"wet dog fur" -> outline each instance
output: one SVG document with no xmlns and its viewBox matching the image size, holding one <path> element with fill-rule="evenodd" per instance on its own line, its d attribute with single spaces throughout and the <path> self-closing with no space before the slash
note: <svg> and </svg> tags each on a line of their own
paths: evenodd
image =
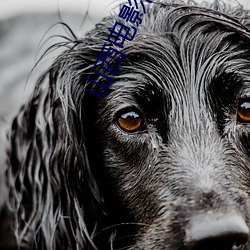
<svg viewBox="0 0 250 250">
<path fill-rule="evenodd" d="M 250 153 L 250 124 L 240 121 L 237 114 L 240 104 L 248 101 L 250 90 L 250 24 L 248 12 L 239 7 L 233 7 L 218 1 L 200 6 L 193 1 L 169 3 L 154 3 L 149 5 L 133 41 L 127 41 L 122 49 L 115 48 L 126 54 L 104 98 L 98 97 L 86 91 L 86 87 L 101 93 L 103 89 L 86 81 L 86 77 L 98 81 L 94 65 L 100 51 L 106 41 L 116 21 L 123 22 L 117 15 L 106 18 L 82 38 L 76 38 L 68 44 L 69 48 L 61 55 L 40 79 L 30 100 L 24 105 L 14 120 L 9 133 L 9 143 L 6 178 L 9 197 L 2 211 L 7 226 L 2 234 L 4 248 L 39 249 L 129 249 L 159 250 L 204 249 L 189 247 L 188 231 L 195 216 L 206 214 L 219 215 L 238 215 L 249 227 L 250 175 L 249 167 Z M 128 112 L 138 115 L 143 122 L 139 131 L 128 133 L 119 127 L 118 119 Z M 244 249 L 250 249 L 247 238 L 243 244 Z M 110 60 L 110 65 L 115 65 L 116 60 Z"/>
</svg>

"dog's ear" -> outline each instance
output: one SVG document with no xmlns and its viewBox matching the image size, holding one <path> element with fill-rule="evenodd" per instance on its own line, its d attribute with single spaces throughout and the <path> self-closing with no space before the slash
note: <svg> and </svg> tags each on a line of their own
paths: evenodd
<svg viewBox="0 0 250 250">
<path fill-rule="evenodd" d="M 18 246 L 29 249 L 33 246 L 38 249 L 65 249 L 96 249 L 90 235 L 95 231 L 96 223 L 95 219 L 102 213 L 103 202 L 89 162 L 85 139 L 87 118 L 83 103 L 86 103 L 85 99 L 87 95 L 91 98 L 99 98 L 86 91 L 88 83 L 86 77 L 94 77 L 94 65 L 100 51 L 107 37 L 108 28 L 105 22 L 84 38 L 72 42 L 72 46 L 56 59 L 54 63 L 37 83 L 31 99 L 26 104 L 22 106 L 20 111 L 13 121 L 8 137 L 10 143 L 8 151 L 6 178 L 9 191 L 8 200 L 6 204 L 13 217 L 13 232 L 16 238 Z"/>
</svg>

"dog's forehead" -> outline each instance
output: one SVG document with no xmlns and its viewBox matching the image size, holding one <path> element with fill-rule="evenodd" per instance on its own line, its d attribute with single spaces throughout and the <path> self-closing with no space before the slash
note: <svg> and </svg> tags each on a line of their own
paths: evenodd
<svg viewBox="0 0 250 250">
<path fill-rule="evenodd" d="M 169 93 L 178 92 L 184 94 L 192 94 L 197 93 L 200 99 L 212 83 L 219 83 L 215 80 L 221 76 L 234 76 L 243 79 L 243 82 L 249 82 L 249 46 L 250 42 L 249 33 L 237 20 L 228 17 L 211 10 L 184 7 L 172 10 L 167 9 L 159 11 L 157 15 L 151 14 L 149 18 L 144 20 L 142 27 L 138 29 L 138 34 L 134 41 L 127 43 L 124 49 L 126 56 L 119 72 L 118 80 L 111 86 L 111 90 L 115 90 L 119 89 L 120 94 L 126 93 L 128 89 L 135 93 L 142 91 L 151 89 Z M 148 26 L 145 22 L 149 22 Z"/>
</svg>

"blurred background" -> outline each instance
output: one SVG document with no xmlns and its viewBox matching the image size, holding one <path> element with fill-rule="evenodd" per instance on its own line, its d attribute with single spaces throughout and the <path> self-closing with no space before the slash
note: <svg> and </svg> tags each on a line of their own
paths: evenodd
<svg viewBox="0 0 250 250">
<path fill-rule="evenodd" d="M 50 45 L 63 40 L 52 36 L 57 35 L 64 35 L 68 32 L 60 25 L 53 25 L 61 21 L 67 23 L 73 30 L 76 35 L 80 36 L 90 29 L 105 16 L 109 14 L 111 9 L 122 1 L 118 0 L 0 0 L 0 175 L 4 168 L 4 154 L 6 129 L 10 126 L 13 115 L 17 112 L 20 106 L 28 96 L 33 88 L 38 76 L 49 66 L 60 50 L 50 53 L 32 72 L 32 70 L 38 59 Z M 233 5 L 242 4 L 245 8 L 250 9 L 250 0 L 223 0 Z"/>
</svg>

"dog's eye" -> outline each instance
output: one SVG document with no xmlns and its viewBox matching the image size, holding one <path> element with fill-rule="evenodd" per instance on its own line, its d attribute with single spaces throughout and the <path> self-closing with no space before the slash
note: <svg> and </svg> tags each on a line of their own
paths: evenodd
<svg viewBox="0 0 250 250">
<path fill-rule="evenodd" d="M 237 121 L 239 122 L 246 123 L 250 123 L 250 98 L 245 98 L 241 100 L 240 101 L 238 106 L 237 117 Z"/>
<path fill-rule="evenodd" d="M 131 133 L 136 132 L 140 130 L 144 127 L 144 120 L 140 114 L 135 111 L 127 111 L 129 112 L 124 112 L 119 115 L 117 120 L 117 124 L 123 131 Z"/>
</svg>

